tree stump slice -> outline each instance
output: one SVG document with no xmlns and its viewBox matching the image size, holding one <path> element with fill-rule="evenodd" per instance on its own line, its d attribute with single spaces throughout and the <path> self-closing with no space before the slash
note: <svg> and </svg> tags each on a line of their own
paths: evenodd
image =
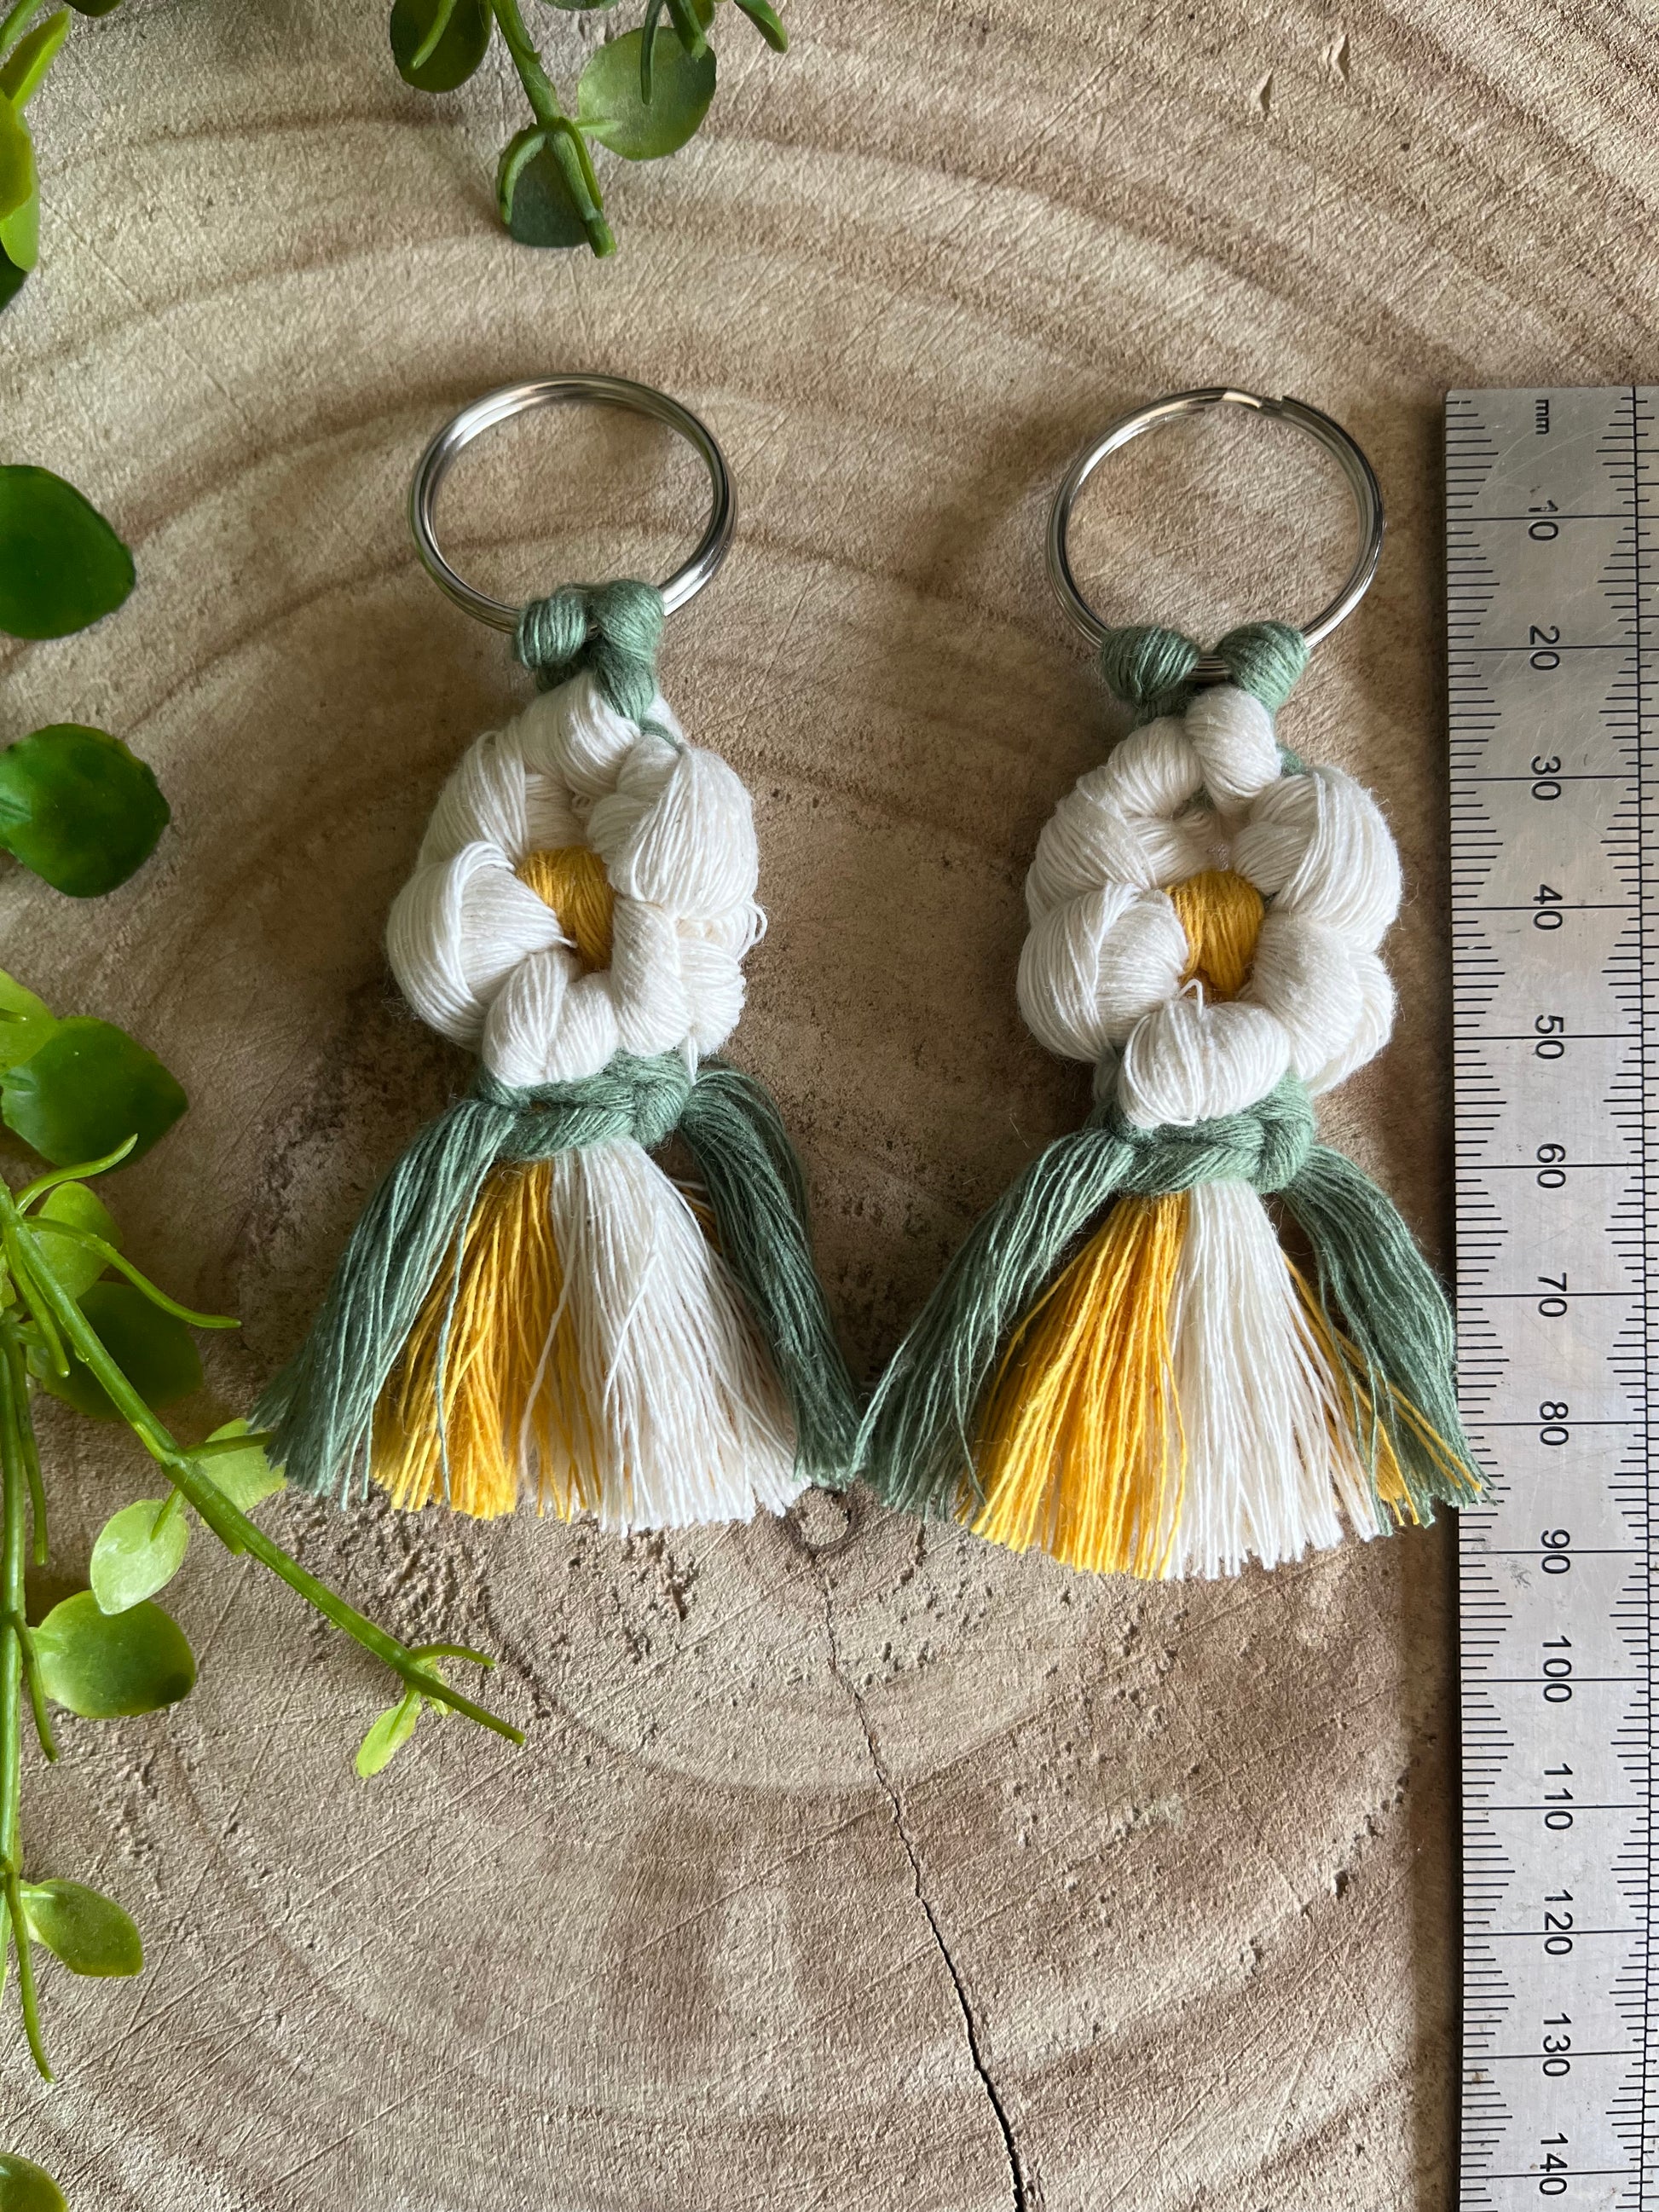
<svg viewBox="0 0 1659 2212">
<path fill-rule="evenodd" d="M 1512 18 L 1445 1 L 1109 9 L 1049 0 L 799 0 L 787 60 L 723 18 L 722 88 L 704 137 L 671 163 L 605 168 L 619 258 L 532 254 L 491 225 L 490 167 L 520 103 L 499 68 L 434 102 L 395 79 L 380 9 L 306 0 L 138 0 L 75 34 L 37 108 L 48 258 L 3 321 L 5 453 L 69 474 L 134 544 L 142 581 L 125 611 L 79 640 L 3 649 L 8 737 L 55 719 L 102 722 L 155 765 L 175 815 L 158 858 L 107 902 L 76 905 L 8 871 L 5 963 L 61 1010 L 101 1013 L 143 1036 L 191 1089 L 189 1119 L 112 1190 L 134 1256 L 179 1297 L 245 1316 L 181 1423 L 193 1434 L 237 1412 L 296 1342 L 362 1197 L 465 1066 L 401 1009 L 383 962 L 381 925 L 440 782 L 466 744 L 526 695 L 501 645 L 433 593 L 404 531 L 407 472 L 452 407 L 508 378 L 579 366 L 656 382 L 703 411 L 731 454 L 742 520 L 726 572 L 668 631 L 663 677 L 692 734 L 724 751 L 755 791 L 769 927 L 734 1053 L 776 1090 L 811 1170 L 824 1266 L 859 1371 L 872 1376 L 969 1223 L 1043 1140 L 1081 1119 L 1087 1079 L 1035 1047 L 1013 1006 L 1024 870 L 1039 825 L 1115 726 L 1042 578 L 1045 505 L 1074 447 L 1111 415 L 1170 388 L 1225 380 L 1313 400 L 1350 426 L 1378 465 L 1392 530 L 1380 580 L 1286 709 L 1291 743 L 1358 773 L 1389 809 L 1407 864 L 1395 1042 L 1323 1117 L 1445 1255 L 1450 1149 L 1437 426 L 1446 386 L 1650 376 L 1656 244 L 1651 35 L 1619 5 Z M 27 1778 L 31 1865 L 115 1888 L 143 1926 L 149 1965 L 133 1984 L 45 1978 L 55 2088 L 8 2047 L 0 2136 L 59 2172 L 76 2212 L 1424 2212 L 1453 2199 L 1455 2082 L 1452 1537 L 1441 1528 L 1212 1587 L 1094 1581 L 885 1512 L 859 1492 L 750 1526 L 624 1541 L 531 1516 L 494 1527 L 275 1500 L 262 1510 L 314 1567 L 407 1638 L 458 1638 L 499 1654 L 495 1697 L 530 1729 L 520 1753 L 455 1721 L 428 1726 L 373 1786 L 350 1764 L 386 1680 L 268 1577 L 199 1537 L 173 1595 L 202 1678 L 174 1714 L 64 1729 L 60 1767 Z M 1317 605 L 1346 564 L 1346 514 L 1306 453 L 1244 425 L 1124 456 L 1089 494 L 1079 558 L 1108 612 L 1200 627 Z M 526 428 L 457 507 L 457 546 L 497 588 L 665 567 L 696 525 L 696 471 L 638 430 L 562 421 Z M 58 1595 L 106 1514 L 148 1486 L 136 1447 L 48 1417 Z M 538 10 L 563 84 L 603 27 Z"/>
</svg>

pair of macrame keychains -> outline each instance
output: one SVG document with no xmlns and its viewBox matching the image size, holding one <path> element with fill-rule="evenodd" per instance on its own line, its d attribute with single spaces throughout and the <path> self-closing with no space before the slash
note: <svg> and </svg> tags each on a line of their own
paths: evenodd
<svg viewBox="0 0 1659 2212">
<path fill-rule="evenodd" d="M 1224 391 L 1179 394 L 1114 426 L 1076 462 L 1054 506 L 1050 570 L 1136 726 L 1059 804 L 1030 866 L 1018 1003 L 1038 1042 L 1096 1071 L 1086 1126 L 1048 1146 L 969 1235 L 860 1413 L 811 1257 L 801 1169 L 768 1093 L 718 1057 L 744 1003 L 743 959 L 763 930 L 750 796 L 724 762 L 686 740 L 655 683 L 662 621 L 714 573 L 732 530 L 729 480 L 714 439 L 676 402 L 617 379 L 567 376 L 493 392 L 446 426 L 417 471 L 411 514 L 428 568 L 467 610 L 514 635 L 542 694 L 505 728 L 479 738 L 447 783 L 387 931 L 392 971 L 417 1014 L 481 1060 L 473 1089 L 420 1135 L 368 1201 L 307 1344 L 256 1410 L 294 1482 L 343 1498 L 370 1475 L 399 1504 L 495 1516 L 526 1503 L 622 1530 L 740 1519 L 862 1476 L 890 1504 L 958 1516 L 994 1541 L 1136 1577 L 1214 1576 L 1280 1562 L 1474 1498 L 1479 1481 L 1455 1407 L 1453 1325 L 1443 1294 L 1391 1202 L 1346 1158 L 1315 1141 L 1312 1102 L 1382 1048 L 1395 1002 L 1377 950 L 1400 902 L 1398 860 L 1379 809 L 1352 779 L 1283 750 L 1273 719 L 1316 641 L 1358 603 L 1381 550 L 1381 499 L 1358 447 L 1316 410 Z M 1209 655 L 1167 629 L 1105 630 L 1077 592 L 1065 550 L 1072 500 L 1101 458 L 1155 422 L 1229 400 L 1310 428 L 1341 461 L 1361 507 L 1363 552 L 1344 593 L 1306 632 L 1269 623 L 1234 631 Z M 570 588 L 518 611 L 464 585 L 437 550 L 431 520 L 439 482 L 471 436 L 525 407 L 581 397 L 641 409 L 685 434 L 708 465 L 715 495 L 703 544 L 670 584 Z"/>
</svg>

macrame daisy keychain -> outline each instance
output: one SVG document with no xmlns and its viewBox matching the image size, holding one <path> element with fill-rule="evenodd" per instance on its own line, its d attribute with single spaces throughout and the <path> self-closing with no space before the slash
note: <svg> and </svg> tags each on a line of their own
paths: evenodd
<svg viewBox="0 0 1659 2212">
<path fill-rule="evenodd" d="M 1354 609 L 1375 574 L 1383 534 L 1380 493 L 1364 454 L 1334 422 L 1299 403 L 1212 388 L 1172 396 L 1117 422 L 1078 458 L 1060 489 L 1050 520 L 1049 571 L 1070 617 L 1099 651 L 1108 685 L 1134 708 L 1137 726 L 1063 799 L 1040 838 L 1026 888 L 1030 928 L 1018 971 L 1020 1010 L 1040 1043 L 1094 1067 L 1094 1107 L 1085 1129 L 1052 1143 L 973 1231 L 892 1361 L 862 1428 L 860 1467 L 891 1503 L 961 1515 L 982 1535 L 1020 1551 L 1036 1546 L 1079 1567 L 1152 1577 L 1236 1574 L 1249 1557 L 1271 1565 L 1474 1498 L 1479 1481 L 1455 1401 L 1453 1325 L 1443 1293 L 1390 1200 L 1350 1161 L 1315 1140 L 1313 1102 L 1382 1049 L 1392 1028 L 1394 994 L 1377 951 L 1400 902 L 1396 849 L 1375 800 L 1351 777 L 1281 749 L 1273 719 L 1318 642 Z M 1268 622 L 1231 631 L 1209 654 L 1172 630 L 1106 629 L 1080 597 L 1066 550 L 1072 505 L 1097 463 L 1152 426 L 1226 402 L 1279 417 L 1312 434 L 1341 464 L 1358 507 L 1363 550 L 1343 592 L 1305 631 Z"/>
<path fill-rule="evenodd" d="M 712 1057 L 736 1025 L 744 1000 L 743 960 L 763 931 L 750 794 L 718 756 L 688 743 L 655 682 L 662 622 L 714 576 L 731 540 L 734 508 L 724 456 L 700 420 L 664 394 L 617 379 L 571 375 L 504 388 L 465 408 L 434 440 L 416 469 L 410 513 L 421 557 L 443 590 L 477 619 L 510 631 L 542 694 L 504 727 L 477 740 L 446 784 L 387 930 L 390 965 L 415 1012 L 481 1060 L 471 1090 L 419 1135 L 368 1202 L 307 1343 L 257 1409 L 292 1482 L 342 1498 L 369 1473 L 404 1506 L 441 1499 L 473 1516 L 501 1515 L 523 1501 L 623 1529 L 731 1520 L 786 1508 L 808 1482 L 845 1480 L 855 1419 L 852 1393 L 811 1258 L 801 1172 L 772 1101 L 759 1083 Z M 526 409 L 575 398 L 631 408 L 676 428 L 704 460 L 714 488 L 708 526 L 693 557 L 659 590 L 637 581 L 567 588 L 519 611 L 466 586 L 438 550 L 432 524 L 438 488 L 455 456 L 478 434 Z"/>
</svg>

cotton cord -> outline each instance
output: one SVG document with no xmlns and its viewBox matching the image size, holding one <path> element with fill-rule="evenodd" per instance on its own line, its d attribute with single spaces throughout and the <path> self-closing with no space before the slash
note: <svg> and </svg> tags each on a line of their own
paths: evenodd
<svg viewBox="0 0 1659 2212">
<path fill-rule="evenodd" d="M 1382 1048 L 1391 1030 L 1395 997 L 1377 949 L 1400 905 L 1400 871 L 1392 837 L 1370 795 L 1340 770 L 1307 765 L 1280 745 L 1273 718 L 1308 659 L 1301 632 L 1268 623 L 1231 631 L 1213 650 L 1231 680 L 1198 684 L 1199 646 L 1176 631 L 1146 628 L 1109 633 L 1101 653 L 1107 683 L 1137 714 L 1130 733 L 1063 799 L 1041 835 L 1025 887 L 1029 923 L 1016 985 L 1025 1022 L 1045 1048 L 1091 1066 L 1095 1104 L 1087 1128 L 1049 1144 L 970 1233 L 888 1367 L 860 1429 L 859 1465 L 892 1503 L 960 1515 L 990 1540 L 1096 1570 L 1152 1576 L 1236 1574 L 1249 1558 L 1272 1565 L 1476 1496 L 1479 1479 L 1457 1415 L 1452 1324 L 1443 1294 L 1389 1200 L 1349 1163 L 1315 1141 L 1312 1101 Z M 1311 1279 L 1282 1247 L 1267 1199 L 1307 1237 Z"/>
<path fill-rule="evenodd" d="M 507 1512 L 524 1498 L 620 1529 L 737 1518 L 784 1508 L 808 1480 L 846 1481 L 856 1421 L 851 1388 L 811 1258 L 803 1176 L 775 1108 L 761 1086 L 713 1059 L 742 1012 L 744 958 L 763 933 L 752 811 L 744 786 L 719 757 L 688 743 L 655 682 L 663 600 L 647 584 L 562 589 L 524 611 L 514 646 L 544 689 L 532 706 L 472 745 L 445 786 L 386 932 L 392 969 L 415 1012 L 482 1060 L 472 1092 L 424 1131 L 368 1200 L 307 1345 L 258 1408 L 295 1483 L 343 1497 L 371 1473 L 409 1506 L 441 1498 L 469 1513 Z M 648 1155 L 678 1135 L 696 1176 L 677 1182 Z"/>
</svg>

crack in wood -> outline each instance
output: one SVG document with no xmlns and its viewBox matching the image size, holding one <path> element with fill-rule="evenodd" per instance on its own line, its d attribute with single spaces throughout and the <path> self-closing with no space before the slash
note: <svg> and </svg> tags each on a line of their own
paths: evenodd
<svg viewBox="0 0 1659 2212">
<path fill-rule="evenodd" d="M 1001 2141 L 1008 2171 L 1013 2212 L 1042 2212 L 1042 2197 L 1035 2176 L 1028 2177 L 1012 2122 L 982 2051 L 978 2023 L 963 1978 L 945 1941 L 936 1911 L 925 1889 L 921 1862 L 905 1820 L 902 1802 L 881 1753 L 863 1695 L 842 1663 L 829 1577 L 815 1558 L 823 1603 L 831 1674 L 849 1697 L 866 1747 L 872 1773 L 889 1805 L 892 1826 L 910 1867 L 914 1895 L 926 1918 L 933 1943 L 954 1990 L 969 2060 L 983 2089 Z"/>
</svg>

